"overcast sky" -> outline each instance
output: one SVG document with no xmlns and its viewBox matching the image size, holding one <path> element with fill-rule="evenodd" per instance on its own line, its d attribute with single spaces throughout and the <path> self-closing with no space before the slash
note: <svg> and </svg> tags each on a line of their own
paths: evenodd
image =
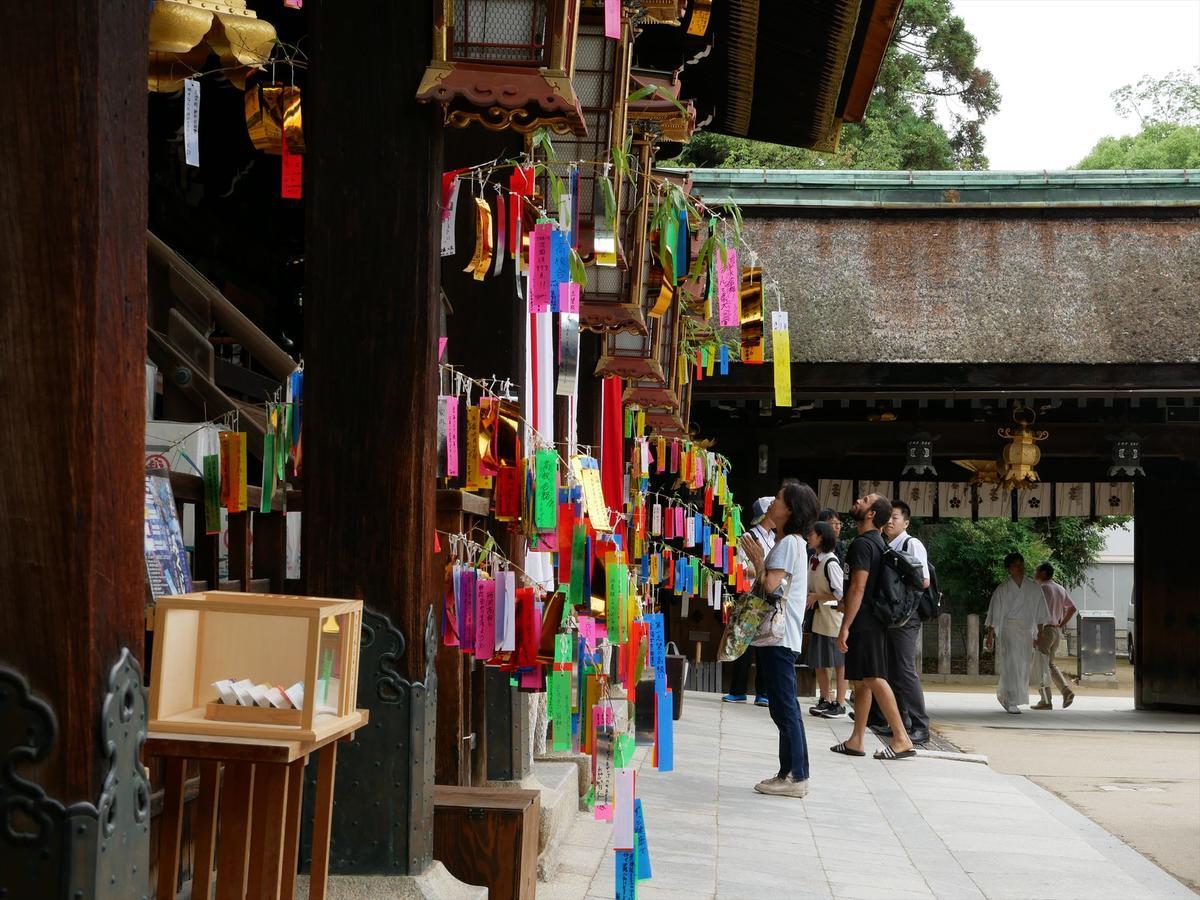
<svg viewBox="0 0 1200 900">
<path fill-rule="evenodd" d="M 1136 133 L 1139 121 L 1122 119 L 1113 111 L 1110 92 L 1147 74 L 1159 75 L 1200 63 L 1200 0 L 953 0 L 953 6 L 980 43 L 979 65 L 995 74 L 1002 98 L 1000 111 L 986 123 L 986 149 L 991 169 L 1063 169 L 1078 162 L 1102 136 Z"/>
</svg>

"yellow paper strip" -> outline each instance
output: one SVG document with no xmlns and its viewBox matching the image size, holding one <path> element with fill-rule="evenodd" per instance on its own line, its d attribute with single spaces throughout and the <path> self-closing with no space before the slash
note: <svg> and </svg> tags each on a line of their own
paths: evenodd
<svg viewBox="0 0 1200 900">
<path fill-rule="evenodd" d="M 772 333 L 772 348 L 774 375 L 775 406 L 792 406 L 792 393 L 790 377 L 790 338 L 788 324 L 788 313 L 784 311 L 771 311 Z"/>
</svg>

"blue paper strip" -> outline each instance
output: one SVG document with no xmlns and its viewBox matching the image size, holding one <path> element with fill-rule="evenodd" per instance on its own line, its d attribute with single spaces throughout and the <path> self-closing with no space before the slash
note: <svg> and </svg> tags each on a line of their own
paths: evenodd
<svg viewBox="0 0 1200 900">
<path fill-rule="evenodd" d="M 656 706 L 658 751 L 657 758 L 657 769 L 661 772 L 673 772 L 673 692 L 667 688 L 665 679 L 656 682 Z"/>
<path fill-rule="evenodd" d="M 635 803 L 635 816 L 634 820 L 636 865 L 638 881 L 652 878 L 652 873 L 641 798 L 636 798 Z"/>
<path fill-rule="evenodd" d="M 719 373 L 723 376 L 729 374 L 729 348 L 723 344 L 720 346 L 719 365 Z"/>
<path fill-rule="evenodd" d="M 636 850 L 616 850 L 615 855 L 615 900 L 636 900 L 637 894 L 637 863 Z"/>
</svg>

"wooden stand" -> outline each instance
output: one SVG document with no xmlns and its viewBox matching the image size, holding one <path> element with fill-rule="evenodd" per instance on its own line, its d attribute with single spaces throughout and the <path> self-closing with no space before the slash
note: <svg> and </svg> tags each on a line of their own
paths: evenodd
<svg viewBox="0 0 1200 900">
<path fill-rule="evenodd" d="M 434 854 L 456 878 L 470 884 L 486 886 L 490 900 L 534 900 L 536 891 L 540 794 L 536 791 L 507 788 L 480 788 L 437 785 L 434 792 Z"/>
<path fill-rule="evenodd" d="M 184 778 L 187 760 L 197 760 L 201 769 L 191 898 L 212 899 L 215 873 L 216 900 L 293 900 L 295 895 L 304 769 L 313 753 L 317 754 L 318 774 L 309 898 L 319 900 L 326 897 L 337 742 L 353 739 L 353 732 L 366 723 L 366 712 L 361 710 L 362 720 L 317 742 L 281 741 L 253 741 L 242 738 L 149 733 L 145 746 L 146 757 L 165 757 L 166 779 L 158 863 L 158 900 L 173 900 L 179 869 L 182 831 Z M 218 830 L 220 834 L 220 853 L 216 853 Z"/>
</svg>

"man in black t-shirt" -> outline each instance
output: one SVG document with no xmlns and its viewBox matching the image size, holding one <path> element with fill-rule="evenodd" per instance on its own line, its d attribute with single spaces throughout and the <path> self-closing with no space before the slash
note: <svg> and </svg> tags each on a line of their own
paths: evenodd
<svg viewBox="0 0 1200 900">
<path fill-rule="evenodd" d="M 890 743 L 874 756 L 878 759 L 908 758 L 916 754 L 903 726 L 894 695 L 887 682 L 887 651 L 886 628 L 870 609 L 881 573 L 883 555 L 886 545 L 878 529 L 890 519 L 892 508 L 889 500 L 877 494 L 870 494 L 856 501 L 852 510 L 859 534 L 851 544 L 847 556 L 850 578 L 844 597 L 845 613 L 838 641 L 839 649 L 846 653 L 845 663 L 846 679 L 856 683 L 854 730 L 848 740 L 831 748 L 832 752 L 863 757 L 867 720 L 873 701 L 879 704 L 893 732 Z"/>
</svg>

